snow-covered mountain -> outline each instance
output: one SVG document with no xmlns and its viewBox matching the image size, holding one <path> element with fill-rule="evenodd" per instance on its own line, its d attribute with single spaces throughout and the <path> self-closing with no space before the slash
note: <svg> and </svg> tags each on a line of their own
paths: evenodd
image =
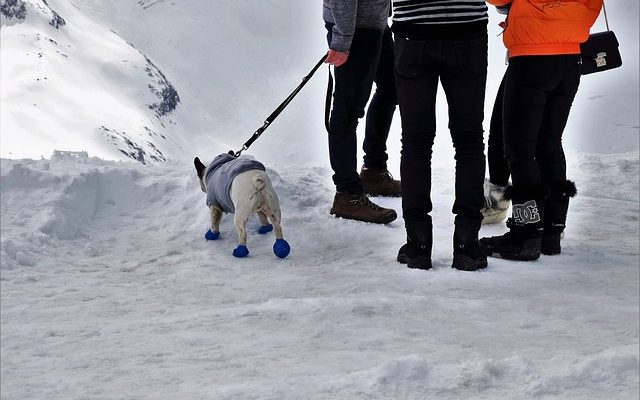
<svg viewBox="0 0 640 400">
<path fill-rule="evenodd" d="M 47 0 L 2 0 L 3 7 L 16 15 L 2 17 L 2 157 L 49 156 L 53 150 L 86 150 L 92 155 L 116 159 L 144 154 L 147 160 L 169 158 L 190 160 L 193 155 L 209 156 L 239 147 L 299 82 L 326 50 L 320 4 L 314 0 L 286 1 L 243 1 L 231 0 L 178 2 L 155 0 Z M 619 0 L 607 3 L 610 23 L 620 42 L 624 63 L 621 69 L 584 77 L 564 137 L 566 147 L 588 152 L 613 153 L 639 149 L 638 0 Z M 322 119 L 327 70 L 321 70 L 251 150 L 266 164 L 325 164 L 327 159 L 326 136 Z M 485 126 L 504 70 L 504 51 L 497 24 L 502 18 L 491 9 L 489 31 L 491 35 Z M 439 121 L 434 163 L 449 164 L 453 152 L 446 126 L 447 106 L 441 97 L 438 103 Z M 397 174 L 400 146 L 400 125 L 397 117 L 388 141 L 391 171 Z M 168 111 L 179 99 L 178 108 L 159 118 L 148 106 L 162 102 L 158 94 L 165 98 Z M 49 24 L 52 14 L 53 9 L 67 24 L 57 29 Z M 602 16 L 593 31 L 606 30 Z M 58 104 L 73 112 L 54 112 Z M 26 10 L 26 18 L 20 19 L 21 9 Z"/>
<path fill-rule="evenodd" d="M 175 134 L 176 125 L 172 118 L 174 112 L 180 101 L 179 94 L 166 76 L 150 59 L 109 29 L 88 17 L 69 2 L 50 2 L 43 0 L 8 0 L 2 3 L 1 104 L 0 110 L 2 155 L 15 158 L 41 154 L 50 156 L 52 149 L 85 150 L 96 156 L 112 159 L 132 159 L 143 163 L 164 161 L 169 157 L 177 157 L 183 147 L 182 137 Z"/>
</svg>

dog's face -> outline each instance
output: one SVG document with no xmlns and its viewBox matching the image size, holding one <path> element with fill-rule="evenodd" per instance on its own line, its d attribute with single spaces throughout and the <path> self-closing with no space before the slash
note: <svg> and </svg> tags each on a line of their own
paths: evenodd
<svg viewBox="0 0 640 400">
<path fill-rule="evenodd" d="M 200 184 L 201 190 L 205 193 L 207 193 L 206 188 L 204 181 L 204 173 L 206 169 L 206 166 L 202 163 L 198 157 L 195 157 L 194 161 L 194 165 L 196 169 L 197 174 Z"/>
</svg>

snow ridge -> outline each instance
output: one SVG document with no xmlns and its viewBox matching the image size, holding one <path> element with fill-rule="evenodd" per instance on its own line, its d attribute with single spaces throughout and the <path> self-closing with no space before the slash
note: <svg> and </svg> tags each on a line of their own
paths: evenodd
<svg viewBox="0 0 640 400">
<path fill-rule="evenodd" d="M 492 259 L 486 272 L 466 273 L 450 269 L 452 218 L 450 214 L 452 169 L 434 169 L 434 271 L 411 271 L 394 261 L 397 248 L 405 241 L 402 222 L 379 226 L 327 217 L 333 189 L 327 168 L 286 165 L 267 168 L 282 205 L 284 234 L 294 250 L 284 261 L 272 255 L 273 235 L 258 235 L 258 218 L 248 221 L 250 257 L 239 261 L 230 254 L 237 241 L 232 215 L 223 216 L 220 240 L 208 243 L 202 238 L 209 225 L 207 208 L 192 165 L 173 162 L 144 166 L 138 163 L 105 161 L 85 153 L 57 152 L 48 160 L 0 160 L 1 211 L 2 393 L 8 398 L 53 399 L 95 398 L 232 399 L 425 399 L 632 399 L 639 389 L 638 274 L 638 153 L 603 155 L 568 154 L 569 169 L 582 191 L 570 205 L 569 225 L 560 256 L 544 257 L 530 265 Z M 400 210 L 400 199 L 379 199 L 382 204 Z M 483 227 L 482 235 L 504 232 L 504 226 Z M 603 209 L 624 217 L 612 219 Z M 591 183 L 606 173 L 610 178 Z"/>
</svg>

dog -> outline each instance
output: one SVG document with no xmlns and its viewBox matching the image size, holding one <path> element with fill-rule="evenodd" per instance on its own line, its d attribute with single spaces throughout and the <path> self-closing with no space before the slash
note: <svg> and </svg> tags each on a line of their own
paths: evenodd
<svg viewBox="0 0 640 400">
<path fill-rule="evenodd" d="M 247 157 L 236 157 L 230 154 L 224 153 L 217 156 L 208 167 L 203 164 L 198 157 L 194 158 L 194 163 L 201 189 L 207 196 L 207 205 L 210 211 L 211 221 L 211 227 L 205 235 L 205 240 L 217 240 L 220 235 L 219 227 L 223 213 L 234 213 L 234 225 L 238 235 L 238 245 L 233 252 L 234 257 L 246 257 L 249 253 L 247 246 L 247 233 L 246 224 L 250 216 L 255 213 L 258 215 L 261 225 L 257 232 L 264 234 L 274 231 L 276 238 L 273 248 L 274 254 L 280 258 L 286 257 L 290 251 L 290 246 L 283 237 L 281 222 L 281 212 L 278 197 L 262 163 Z"/>
</svg>

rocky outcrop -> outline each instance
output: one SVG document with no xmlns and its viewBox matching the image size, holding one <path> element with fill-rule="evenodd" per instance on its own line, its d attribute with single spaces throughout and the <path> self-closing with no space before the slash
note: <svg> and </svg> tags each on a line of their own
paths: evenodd
<svg viewBox="0 0 640 400">
<path fill-rule="evenodd" d="M 161 162 L 166 161 L 166 157 L 163 154 L 152 142 L 148 141 L 139 143 L 131 139 L 125 132 L 121 132 L 101 126 L 99 130 L 99 133 L 109 140 L 113 145 L 117 147 L 118 151 L 127 157 L 144 164 L 151 162 Z M 148 132 L 150 132 L 149 128 L 145 127 Z"/>
<path fill-rule="evenodd" d="M 22 0 L 4 0 L 0 5 L 0 15 L 1 15 L 9 20 L 14 19 L 24 20 L 27 14 L 25 2 Z"/>
<path fill-rule="evenodd" d="M 145 56 L 147 63 L 146 71 L 148 76 L 153 80 L 154 84 L 149 84 L 148 86 L 151 91 L 159 100 L 158 102 L 148 105 L 149 108 L 153 110 L 158 118 L 159 118 L 168 114 L 175 110 L 180 100 L 178 93 L 162 72 L 149 58 Z"/>
</svg>

